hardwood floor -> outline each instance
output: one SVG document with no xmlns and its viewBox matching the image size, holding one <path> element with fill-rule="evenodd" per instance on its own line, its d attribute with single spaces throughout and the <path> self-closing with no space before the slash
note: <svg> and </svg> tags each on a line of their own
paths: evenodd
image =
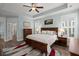
<svg viewBox="0 0 79 59">
<path fill-rule="evenodd" d="M 13 47 L 22 43 L 24 41 L 15 41 L 11 40 L 5 43 L 5 48 L 8 48 Z"/>
<path fill-rule="evenodd" d="M 53 45 L 52 48 L 52 49 L 59 50 L 62 54 L 62 56 L 70 56 L 70 52 L 68 51 L 68 47 L 65 47 L 57 45 Z M 24 41 L 18 41 L 20 42 L 14 41 L 9 41 L 4 44 L 6 44 L 6 48 L 8 48 L 13 47 L 22 43 Z"/>
<path fill-rule="evenodd" d="M 46 56 L 44 55 L 40 52 L 40 49 L 39 51 L 35 49 L 34 49 L 30 46 L 29 45 L 25 45 L 24 47 L 19 48 L 15 50 L 11 50 L 7 52 L 4 53 L 5 56 L 10 56 L 14 55 L 17 56 L 15 55 L 21 56 Z M 54 55 L 57 56 L 70 56 L 70 54 L 68 50 L 68 48 L 56 45 L 55 45 L 51 48 L 54 49 L 56 51 L 57 51 L 58 54 Z M 11 46 L 10 48 L 12 48 Z M 22 44 L 22 43 L 21 42 L 21 44 Z M 29 51 L 29 49 L 30 49 L 30 50 Z M 25 51 L 27 52 L 24 52 Z M 7 54 L 6 55 L 6 53 L 7 53 Z M 38 55 L 38 54 L 39 54 L 40 55 Z"/>
</svg>

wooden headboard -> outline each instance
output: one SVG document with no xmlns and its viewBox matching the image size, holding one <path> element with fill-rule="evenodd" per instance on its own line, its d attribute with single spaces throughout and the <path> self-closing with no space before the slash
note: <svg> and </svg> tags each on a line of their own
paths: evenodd
<svg viewBox="0 0 79 59">
<path fill-rule="evenodd" d="M 41 28 L 41 31 L 44 31 L 42 30 L 47 31 L 45 30 L 51 31 L 55 31 L 57 34 L 58 37 L 58 27 L 53 27 L 51 28 Z"/>
</svg>

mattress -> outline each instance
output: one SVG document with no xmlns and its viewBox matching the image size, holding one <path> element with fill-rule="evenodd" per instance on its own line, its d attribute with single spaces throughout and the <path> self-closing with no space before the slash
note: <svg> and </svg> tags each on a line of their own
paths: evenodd
<svg viewBox="0 0 79 59">
<path fill-rule="evenodd" d="M 44 43 L 48 44 L 49 45 L 50 45 L 55 42 L 58 38 L 57 39 L 57 35 L 53 35 L 41 34 L 31 34 L 33 35 L 28 35 L 26 38 L 30 39 Z"/>
</svg>

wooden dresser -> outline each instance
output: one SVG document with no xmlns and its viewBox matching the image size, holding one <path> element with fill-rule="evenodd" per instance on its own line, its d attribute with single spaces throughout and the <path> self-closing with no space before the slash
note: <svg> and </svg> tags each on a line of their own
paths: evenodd
<svg viewBox="0 0 79 59">
<path fill-rule="evenodd" d="M 32 29 L 23 29 L 23 37 L 25 41 L 26 36 L 32 34 Z"/>
</svg>

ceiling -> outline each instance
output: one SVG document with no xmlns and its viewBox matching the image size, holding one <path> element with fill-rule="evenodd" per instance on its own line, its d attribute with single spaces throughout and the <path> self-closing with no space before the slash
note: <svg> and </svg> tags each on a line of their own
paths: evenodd
<svg viewBox="0 0 79 59">
<path fill-rule="evenodd" d="M 41 9 L 37 9 L 39 10 L 39 13 L 38 13 L 35 11 L 29 12 L 29 9 L 31 8 L 27 7 L 23 7 L 23 5 L 29 5 L 30 7 L 31 3 L 0 3 L 0 14 L 3 15 L 11 16 L 24 15 L 25 14 L 30 16 L 34 16 L 34 15 L 42 13 L 50 9 L 56 8 L 57 7 L 63 5 L 63 3 L 38 3 L 37 6 L 43 6 L 45 8 Z"/>
<path fill-rule="evenodd" d="M 31 16 L 31 17 L 35 16 L 39 14 L 43 14 L 45 12 L 52 10 L 61 6 L 65 4 L 66 3 L 37 3 L 37 6 L 43 6 L 45 8 L 41 9 L 37 9 L 39 10 L 39 13 L 38 13 L 35 11 L 29 12 L 29 9 L 31 8 L 27 7 L 23 7 L 23 5 L 29 5 L 30 7 L 31 3 L 0 3 L 0 15 L 5 16 L 13 16 L 24 15 Z M 69 7 L 73 7 L 71 5 L 73 4 L 67 4 L 71 6 Z M 77 5 L 75 6 L 78 6 L 79 4 Z"/>
</svg>

